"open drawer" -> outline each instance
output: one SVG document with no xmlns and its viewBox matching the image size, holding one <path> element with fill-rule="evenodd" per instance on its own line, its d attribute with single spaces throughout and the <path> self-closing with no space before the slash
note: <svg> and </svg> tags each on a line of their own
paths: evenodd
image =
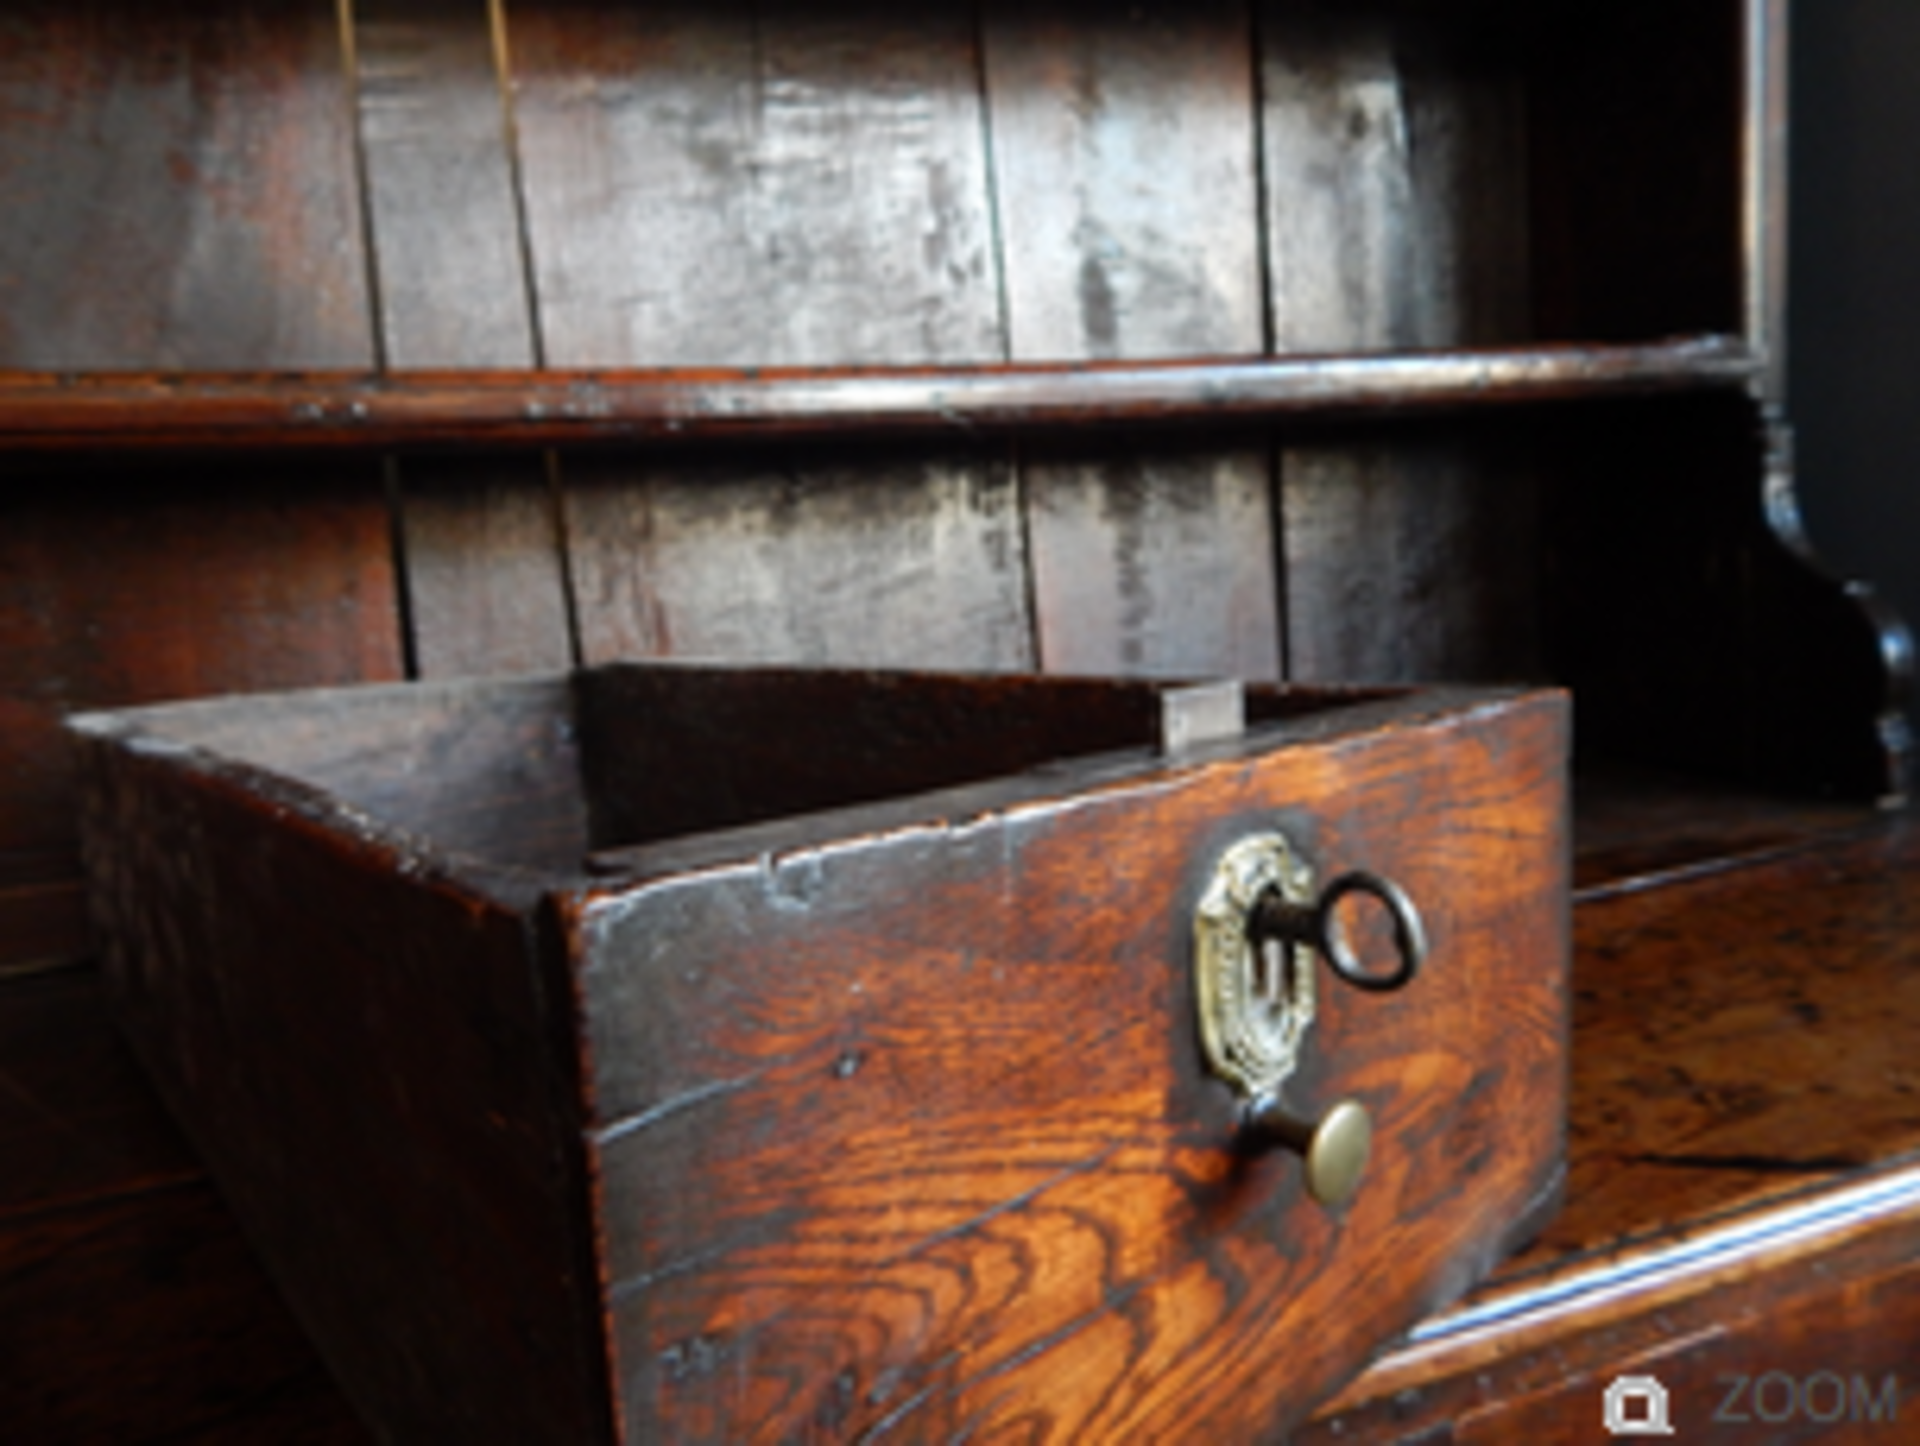
<svg viewBox="0 0 1920 1446">
<path fill-rule="evenodd" d="M 389 1441 L 1264 1440 L 1278 1437 L 1417 1319 L 1470 1286 L 1554 1207 L 1563 1166 L 1568 958 L 1567 699 L 1555 691 L 1238 688 L 1077 679 L 619 665 L 559 677 L 262 696 L 81 716 L 85 844 L 96 923 L 123 1023 L 300 1317 L 365 1418 Z"/>
</svg>

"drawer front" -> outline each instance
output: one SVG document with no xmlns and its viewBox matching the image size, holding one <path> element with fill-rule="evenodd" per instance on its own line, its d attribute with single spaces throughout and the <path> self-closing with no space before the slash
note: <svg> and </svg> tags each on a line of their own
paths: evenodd
<svg viewBox="0 0 1920 1446">
<path fill-rule="evenodd" d="M 1197 754 L 1067 785 L 1050 797 L 577 896 L 566 909 L 589 1051 L 599 1248 L 618 1416 L 628 1441 L 1275 1439 L 1390 1338 L 1473 1283 L 1555 1200 L 1562 1165 L 1567 1047 L 1566 701 L 1558 695 L 1434 693 L 1265 729 Z M 1280 834 L 1323 883 L 1351 869 L 1393 880 L 1418 909 L 1429 947 L 1417 977 L 1394 993 L 1360 992 L 1316 964 L 1317 1006 L 1281 1095 L 1310 1124 L 1350 1100 L 1372 1117 L 1372 1159 L 1350 1203 L 1328 1207 L 1307 1192 L 1301 1158 L 1248 1128 L 1249 1092 L 1210 1065 L 1195 1001 L 1195 915 L 1223 857 L 1244 839 Z M 1374 904 L 1359 898 L 1339 907 L 1359 938 Z M 1359 946 L 1368 968 L 1382 967 L 1378 939 Z"/>
</svg>

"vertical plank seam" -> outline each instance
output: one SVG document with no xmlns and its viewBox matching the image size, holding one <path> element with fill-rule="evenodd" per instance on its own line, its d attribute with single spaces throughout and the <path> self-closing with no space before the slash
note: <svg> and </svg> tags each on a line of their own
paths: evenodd
<svg viewBox="0 0 1920 1446">
<path fill-rule="evenodd" d="M 1263 0 L 1250 0 L 1246 7 L 1250 54 L 1252 111 L 1252 133 L 1255 203 L 1256 257 L 1260 304 L 1261 349 L 1264 355 L 1276 355 L 1276 326 L 1273 300 L 1274 284 L 1269 212 L 1272 200 L 1269 189 L 1266 137 L 1267 96 L 1265 89 L 1265 63 L 1268 38 L 1263 22 Z"/>
<path fill-rule="evenodd" d="M 534 261 L 534 250 L 526 195 L 525 172 L 512 79 L 512 59 L 504 0 L 486 0 L 491 50 L 515 222 L 516 245 L 521 271 L 521 281 L 535 370 L 547 369 L 547 345 Z"/>
<path fill-rule="evenodd" d="M 1277 354 L 1269 183 L 1266 137 L 1267 99 L 1265 88 L 1265 65 L 1268 37 L 1264 23 L 1264 0 L 1248 0 L 1245 12 L 1249 35 L 1252 155 L 1255 208 L 1256 259 L 1262 354 L 1270 356 Z M 1273 567 L 1276 666 L 1279 678 L 1289 681 L 1293 675 L 1291 639 L 1291 604 L 1286 539 L 1285 457 L 1279 434 L 1270 427 L 1264 431 L 1269 493 L 1269 546 Z"/>
<path fill-rule="evenodd" d="M 406 532 L 405 488 L 401 463 L 396 454 L 386 453 L 380 458 L 383 493 L 388 513 L 391 562 L 395 575 L 395 595 L 399 621 L 403 673 L 408 680 L 418 680 L 422 677 L 415 601 Z"/>
<path fill-rule="evenodd" d="M 566 487 L 563 464 L 558 449 L 548 448 L 541 453 L 554 542 L 557 549 L 570 664 L 575 669 L 582 667 L 585 660 L 580 606 L 571 539 L 571 529 L 566 501 Z"/>
<path fill-rule="evenodd" d="M 367 296 L 374 370 L 384 376 L 389 369 L 389 348 L 386 327 L 386 308 L 376 240 L 376 230 L 364 120 L 354 0 L 335 0 L 347 105 L 352 122 L 353 165 L 359 212 L 359 231 Z"/>
<path fill-rule="evenodd" d="M 989 247 L 993 269 L 1001 360 L 1013 361 L 1010 297 L 1007 280 L 1008 271 L 993 117 L 993 96 L 988 63 L 988 11 L 993 0 L 977 0 L 973 7 L 973 40 L 987 206 Z M 1021 447 L 1016 439 L 1005 442 L 1003 452 L 1008 468 L 1016 516 L 1026 640 L 1025 671 L 1046 671 L 1031 511 L 1034 504 Z"/>
<path fill-rule="evenodd" d="M 524 160 L 514 92 L 512 54 L 505 0 L 486 0 L 490 43 L 515 222 L 516 244 L 534 368 L 543 372 L 549 364 L 529 211 Z M 584 658 L 581 611 L 566 502 L 565 469 L 558 449 L 546 448 L 540 455 L 553 546 L 556 550 L 570 666 L 581 668 Z"/>
<path fill-rule="evenodd" d="M 1034 546 L 1030 496 L 1023 453 L 1016 439 L 1007 443 L 1005 451 L 1016 507 L 1022 590 L 1022 605 L 1026 614 L 1027 652 L 1024 671 L 1045 672 L 1047 668 L 1043 650 L 1036 554 Z"/>
<path fill-rule="evenodd" d="M 385 296 L 377 249 L 376 226 L 365 125 L 354 0 L 334 0 L 342 65 L 342 79 L 351 126 L 354 177 L 359 211 L 359 232 L 368 308 L 370 339 L 375 372 L 384 376 L 390 371 Z M 404 485 L 400 463 L 395 455 L 387 452 L 381 459 L 382 491 L 388 519 L 390 565 L 394 574 L 394 590 L 403 674 L 411 681 L 420 678 L 419 653 L 412 577 L 408 564 L 404 517 Z"/>
<path fill-rule="evenodd" d="M 978 0 L 974 7 L 975 84 L 977 88 L 986 193 L 989 244 L 994 276 L 1001 360 L 1012 361 L 1010 302 L 1008 288 L 999 176 L 995 148 L 995 131 L 992 112 L 992 91 L 988 72 L 986 11 L 992 0 Z"/>
</svg>

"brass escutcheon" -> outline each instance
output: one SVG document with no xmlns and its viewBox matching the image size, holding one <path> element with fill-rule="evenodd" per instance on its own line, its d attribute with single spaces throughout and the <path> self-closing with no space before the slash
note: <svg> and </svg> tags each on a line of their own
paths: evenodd
<svg viewBox="0 0 1920 1446">
<path fill-rule="evenodd" d="M 1426 930 L 1416 907 L 1397 883 L 1359 869 L 1336 877 L 1316 899 L 1313 871 L 1283 835 L 1271 831 L 1241 839 L 1222 855 L 1196 909 L 1194 970 L 1201 1040 L 1210 1067 L 1243 1095 L 1243 1138 L 1252 1145 L 1280 1145 L 1302 1156 L 1307 1194 L 1331 1210 L 1342 1211 L 1353 1201 L 1368 1163 L 1373 1135 L 1371 1115 L 1357 1100 L 1340 1100 L 1317 1121 L 1293 1113 L 1279 1089 L 1295 1069 L 1315 1012 L 1315 958 L 1323 958 L 1334 976 L 1360 990 L 1378 994 L 1403 988 L 1416 975 L 1428 952 Z M 1367 896 L 1386 910 L 1392 930 L 1395 967 L 1379 973 L 1364 966 L 1345 937 L 1338 914 L 1344 899 Z"/>
<path fill-rule="evenodd" d="M 1276 897 L 1306 909 L 1314 899 L 1314 873 L 1281 833 L 1267 831 L 1238 841 L 1223 854 L 1197 906 L 1194 923 L 1195 981 L 1202 1046 L 1212 1070 L 1250 1098 L 1271 1095 L 1294 1070 L 1315 1013 L 1315 979 L 1311 956 L 1303 945 L 1278 939 L 1254 940 L 1247 925 L 1261 899 Z"/>
</svg>

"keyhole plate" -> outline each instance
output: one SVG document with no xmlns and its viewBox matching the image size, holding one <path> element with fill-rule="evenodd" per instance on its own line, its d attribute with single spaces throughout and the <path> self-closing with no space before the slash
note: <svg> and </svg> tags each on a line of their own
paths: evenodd
<svg viewBox="0 0 1920 1446">
<path fill-rule="evenodd" d="M 1286 900 L 1308 906 L 1315 900 L 1313 872 L 1283 835 L 1269 831 L 1239 840 L 1220 858 L 1198 904 L 1194 921 L 1194 973 L 1202 1047 L 1213 1071 L 1250 1097 L 1269 1095 L 1292 1073 L 1315 1012 L 1314 960 L 1308 947 L 1277 941 L 1258 946 L 1249 938 L 1248 923 L 1254 903 L 1267 889 L 1277 889 Z"/>
</svg>

